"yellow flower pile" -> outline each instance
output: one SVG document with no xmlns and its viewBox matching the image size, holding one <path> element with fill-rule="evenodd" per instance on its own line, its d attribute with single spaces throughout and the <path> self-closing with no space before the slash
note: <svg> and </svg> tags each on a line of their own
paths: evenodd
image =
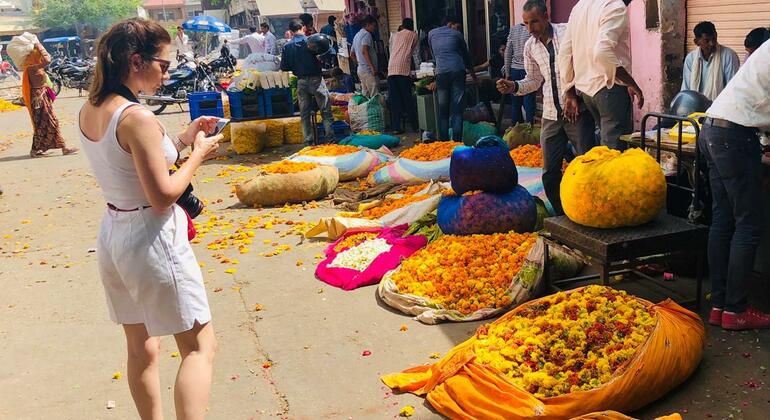
<svg viewBox="0 0 770 420">
<path fill-rule="evenodd" d="M 511 303 L 511 298 L 508 292 L 514 277 L 518 273 L 537 238 L 536 234 L 520 234 L 512 232 L 503 234 L 458 236 L 452 235 L 443 235 L 404 261 L 397 272 L 393 274 L 392 279 L 398 287 L 399 293 L 415 295 L 427 298 L 446 309 L 456 310 L 463 314 L 468 315 L 482 308 L 503 308 Z"/>
<path fill-rule="evenodd" d="M 491 366 L 510 378 L 512 382 L 539 398 L 552 397 L 572 392 L 590 390 L 598 387 L 605 383 L 633 357 L 649 336 L 656 322 L 651 306 L 620 291 L 601 286 L 589 286 L 580 290 L 557 293 L 515 310 L 516 314 L 505 321 L 488 324 L 479 328 L 474 346 L 475 362 Z"/>
<path fill-rule="evenodd" d="M 411 186 L 397 193 L 401 197 L 386 197 L 379 206 L 371 207 L 359 213 L 360 217 L 371 219 L 377 219 L 393 211 L 404 207 L 410 204 L 421 201 L 430 197 L 430 194 L 414 195 L 425 189 L 429 185 L 426 183 L 422 183 Z"/>
<path fill-rule="evenodd" d="M 510 151 L 510 155 L 517 166 L 539 168 L 543 168 L 543 157 L 542 150 L 540 147 L 533 145 L 524 145 L 515 148 Z"/>
<path fill-rule="evenodd" d="M 266 138 L 265 147 L 276 147 L 280 146 L 284 144 L 284 122 L 280 120 L 272 119 L 268 119 L 260 121 L 266 125 Z"/>
<path fill-rule="evenodd" d="M 286 160 L 282 160 L 277 162 L 272 163 L 261 166 L 260 169 L 266 172 L 274 174 L 284 174 L 297 173 L 311 170 L 317 168 L 318 164 L 310 162 L 297 162 Z"/>
<path fill-rule="evenodd" d="M 569 219 L 581 225 L 598 228 L 611 228 L 640 225 L 654 219 L 660 212 L 666 200 L 667 185 L 662 169 L 655 159 L 637 147 L 622 153 L 602 146 L 592 148 L 587 154 L 575 158 L 567 168 L 562 179 L 560 194 L 564 210 Z"/>
<path fill-rule="evenodd" d="M 299 155 L 322 157 L 331 157 L 354 153 L 360 150 L 358 147 L 346 145 L 326 144 L 328 145 L 312 146 L 306 147 L 298 152 Z"/>
<path fill-rule="evenodd" d="M 284 119 L 284 140 L 286 144 L 300 144 L 304 143 L 304 135 L 302 131 L 301 122 L 300 117 L 294 118 L 288 118 Z"/>
<path fill-rule="evenodd" d="M 0 99 L 0 112 L 11 111 L 17 110 L 21 108 L 23 107 L 14 104 L 6 100 L 2 99 Z"/>
<path fill-rule="evenodd" d="M 455 147 L 463 145 L 463 143 L 459 142 L 444 141 L 442 142 L 424 143 L 416 145 L 403 151 L 400 155 L 400 157 L 407 159 L 419 161 L 434 161 L 449 158 L 451 155 Z"/>
<path fill-rule="evenodd" d="M 378 135 L 382 133 L 378 131 L 368 130 L 363 130 L 361 131 L 360 131 L 356 134 L 363 135 Z"/>
<path fill-rule="evenodd" d="M 337 244 L 333 249 L 336 252 L 340 252 L 346 249 L 354 247 L 368 240 L 376 238 L 378 236 L 378 232 L 363 232 L 354 234 L 348 236 Z"/>
</svg>

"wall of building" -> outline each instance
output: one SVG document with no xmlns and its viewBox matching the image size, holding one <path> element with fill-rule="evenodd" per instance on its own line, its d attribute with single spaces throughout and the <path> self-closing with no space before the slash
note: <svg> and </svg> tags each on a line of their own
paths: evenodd
<svg viewBox="0 0 770 420">
<path fill-rule="evenodd" d="M 646 25 L 646 2 L 659 0 L 638 0 L 630 2 L 629 9 L 631 40 L 632 64 L 632 75 L 639 85 L 645 96 L 645 103 L 641 111 L 635 104 L 634 111 L 635 129 L 639 127 L 639 123 L 643 115 L 648 112 L 664 111 L 663 99 L 662 90 L 663 77 L 662 72 L 661 34 L 658 28 L 647 30 Z"/>
</svg>

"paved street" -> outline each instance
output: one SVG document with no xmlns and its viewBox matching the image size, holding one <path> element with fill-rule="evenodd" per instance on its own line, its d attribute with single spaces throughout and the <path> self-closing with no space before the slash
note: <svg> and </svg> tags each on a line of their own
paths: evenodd
<svg viewBox="0 0 770 420">
<path fill-rule="evenodd" d="M 255 156 L 210 161 L 195 177 L 196 195 L 208 201 L 209 212 L 198 219 L 205 224 L 214 214 L 221 222 L 194 246 L 203 270 L 220 348 L 216 361 L 209 415 L 211 419 L 257 419 L 281 417 L 295 419 L 390 419 L 398 416 L 399 409 L 408 404 L 416 406 L 415 419 L 439 418 L 422 399 L 409 395 L 392 395 L 377 376 L 431 361 L 431 353 L 442 353 L 471 336 L 480 323 L 449 323 L 428 327 L 389 309 L 377 300 L 375 286 L 347 292 L 328 286 L 314 278 L 313 270 L 326 241 L 304 240 L 292 231 L 297 223 L 314 221 L 337 212 L 328 203 L 279 209 L 241 209 L 227 182 L 248 173 L 222 173 L 228 165 L 266 163 L 297 149 L 285 147 Z M 103 291 L 96 269 L 95 239 L 104 204 L 84 154 L 63 157 L 58 150 L 41 159 L 28 158 L 32 129 L 25 109 L 0 114 L 0 227 L 0 419 L 136 419 L 125 376 L 113 380 L 115 372 L 126 373 L 123 330 L 109 321 Z M 704 359 L 699 369 L 687 383 L 636 415 L 646 418 L 678 411 L 688 418 L 765 418 L 770 408 L 770 331 L 730 333 L 709 327 Z M 172 385 L 179 362 L 174 341 L 167 337 L 162 344 L 161 378 L 166 418 L 174 418 Z M 66 140 L 78 146 L 76 114 L 85 99 L 64 91 L 55 105 Z M 252 217 L 252 243 L 244 254 L 235 246 L 223 251 L 206 249 L 218 231 L 229 234 Z M 172 133 L 189 119 L 177 106 L 160 117 Z M 260 255 L 277 249 L 286 244 L 291 248 L 271 257 Z M 223 264 L 213 256 L 222 252 L 232 262 Z M 107 401 L 115 401 L 115 409 L 106 409 Z"/>
</svg>

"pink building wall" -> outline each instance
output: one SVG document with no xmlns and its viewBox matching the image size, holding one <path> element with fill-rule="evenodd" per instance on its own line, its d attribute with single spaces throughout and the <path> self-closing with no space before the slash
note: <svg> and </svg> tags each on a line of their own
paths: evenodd
<svg viewBox="0 0 770 420">
<path fill-rule="evenodd" d="M 645 2 L 655 0 L 639 0 L 630 2 L 629 9 L 631 40 L 632 64 L 632 75 L 639 85 L 645 97 L 645 104 L 641 110 L 634 104 L 634 111 L 635 129 L 639 129 L 639 123 L 643 115 L 648 112 L 664 111 L 664 106 L 661 102 L 663 81 L 662 62 L 663 55 L 661 47 L 662 41 L 661 34 L 658 29 L 646 30 L 646 17 Z"/>
</svg>

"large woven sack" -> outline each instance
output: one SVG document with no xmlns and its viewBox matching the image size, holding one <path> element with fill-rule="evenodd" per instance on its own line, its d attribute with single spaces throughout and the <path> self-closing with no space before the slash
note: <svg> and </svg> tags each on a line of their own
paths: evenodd
<svg viewBox="0 0 770 420">
<path fill-rule="evenodd" d="M 514 126 L 507 129 L 504 134 L 503 137 L 510 149 L 514 149 L 516 147 L 529 144 L 534 145 L 540 144 L 540 126 L 527 123 L 519 123 Z"/>
<path fill-rule="evenodd" d="M 480 192 L 469 195 L 446 195 L 441 198 L 437 212 L 439 226 L 444 233 L 449 234 L 461 235 L 502 233 L 513 231 L 519 233 L 530 232 L 534 230 L 537 220 L 537 208 L 534 198 L 524 187 L 517 185 L 512 191 L 505 193 L 492 193 Z"/>
<path fill-rule="evenodd" d="M 260 173 L 248 182 L 236 186 L 236 195 L 241 203 L 251 206 L 257 205 L 262 206 L 267 206 L 297 203 L 314 200 L 324 197 L 334 191 L 339 181 L 339 174 L 337 169 L 332 166 L 321 165 L 311 170 L 302 172 L 283 174 Z"/>
<path fill-rule="evenodd" d="M 472 123 L 464 120 L 463 125 L 462 142 L 469 147 L 475 145 L 478 140 L 486 136 L 492 136 L 497 134 L 497 130 L 494 124 L 487 122 Z"/>
<path fill-rule="evenodd" d="M 371 134 L 367 135 L 361 134 L 353 134 L 341 140 L 338 144 L 366 147 L 372 149 L 378 149 L 383 146 L 389 148 L 397 147 L 400 143 L 400 139 L 395 136 L 384 134 Z"/>
<path fill-rule="evenodd" d="M 247 121 L 245 122 L 235 122 L 231 123 L 230 134 L 232 145 L 232 149 L 238 154 L 252 154 L 261 152 L 264 148 L 266 137 L 266 125 L 256 121 Z"/>
<path fill-rule="evenodd" d="M 665 177 L 657 161 L 639 148 L 630 149 L 622 153 L 602 146 L 592 148 L 588 153 L 574 159 L 567 168 L 562 179 L 560 195 L 565 214 L 575 223 L 596 228 L 611 228 L 640 225 L 650 221 L 658 215 L 665 204 L 667 187 Z"/>
<path fill-rule="evenodd" d="M 378 94 L 369 98 L 359 95 L 355 95 L 348 104 L 348 113 L 350 120 L 351 131 L 357 132 L 365 130 L 383 132 L 384 130 L 384 111 L 381 102 L 381 96 Z"/>
<path fill-rule="evenodd" d="M 657 304 L 633 297 L 651 309 L 657 321 L 651 333 L 630 359 L 625 361 L 606 382 L 591 390 L 571 392 L 553 397 L 539 398 L 515 384 L 494 367 L 477 363 L 475 351 L 476 335 L 452 349 L 438 362 L 432 365 L 422 365 L 397 373 L 380 377 L 386 385 L 396 390 L 426 396 L 430 405 L 445 417 L 455 419 L 467 419 L 482 418 L 490 420 L 531 419 L 566 419 L 603 410 L 634 411 L 660 398 L 687 379 L 696 369 L 701 359 L 705 340 L 704 326 L 699 316 L 668 299 Z M 491 324 L 491 328 L 524 311 L 532 311 L 543 307 L 546 297 L 522 304 Z"/>
<path fill-rule="evenodd" d="M 297 153 L 289 157 L 289 160 L 301 162 L 313 162 L 318 164 L 335 166 L 339 171 L 339 177 L 340 181 L 348 181 L 360 178 L 365 178 L 376 166 L 389 160 L 389 156 L 384 153 L 365 148 L 361 148 L 359 151 L 337 156 L 310 156 Z"/>
<path fill-rule="evenodd" d="M 458 195 L 473 190 L 482 190 L 488 192 L 508 192 L 518 184 L 518 174 L 514 163 L 505 144 L 495 136 L 481 138 L 475 147 L 461 146 L 455 148 L 450 159 L 450 177 L 452 188 Z"/>
<path fill-rule="evenodd" d="M 25 32 L 21 35 L 12 37 L 11 41 L 6 45 L 6 51 L 9 56 L 18 69 L 23 69 L 26 67 L 26 60 L 28 55 L 34 50 L 35 46 L 39 41 L 37 36 L 28 32 Z"/>
<path fill-rule="evenodd" d="M 371 173 L 366 181 L 371 185 L 377 185 L 385 183 L 396 183 L 400 184 L 435 180 L 440 181 L 445 181 L 449 180 L 450 160 L 449 158 L 432 161 L 420 161 L 402 158 L 397 158 L 395 161 Z"/>
</svg>

